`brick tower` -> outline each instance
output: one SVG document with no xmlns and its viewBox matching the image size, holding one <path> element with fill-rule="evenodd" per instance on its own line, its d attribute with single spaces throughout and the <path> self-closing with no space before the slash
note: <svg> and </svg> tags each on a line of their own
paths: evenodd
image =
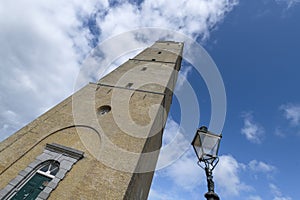
<svg viewBox="0 0 300 200">
<path fill-rule="evenodd" d="M 167 41 L 159 41 L 126 62 L 96 83 L 90 83 L 71 96 L 54 107 L 2 142 L 0 144 L 0 199 L 137 199 L 147 199 L 160 148 L 162 143 L 162 134 L 172 99 L 173 91 L 181 64 L 181 56 L 183 48 L 183 43 Z"/>
</svg>

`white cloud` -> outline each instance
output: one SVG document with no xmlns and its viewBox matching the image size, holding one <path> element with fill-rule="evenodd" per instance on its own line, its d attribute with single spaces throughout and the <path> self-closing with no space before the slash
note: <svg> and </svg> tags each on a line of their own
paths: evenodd
<svg viewBox="0 0 300 200">
<path fill-rule="evenodd" d="M 201 168 L 197 165 L 197 160 L 196 160 L 194 155 L 191 154 L 194 152 L 191 152 L 185 155 L 180 159 L 175 162 L 171 166 L 167 168 L 166 173 L 167 176 L 173 180 L 176 185 L 183 189 L 191 191 L 196 188 L 197 188 L 202 184 L 203 184 L 205 180 L 204 173 L 203 173 Z"/>
<path fill-rule="evenodd" d="M 286 130 L 282 130 L 282 129 L 283 128 L 277 127 L 274 132 L 275 135 L 280 137 L 283 138 L 286 136 Z"/>
<path fill-rule="evenodd" d="M 278 187 L 274 184 L 270 183 L 269 186 L 270 190 L 274 197 L 273 200 L 292 200 L 292 198 L 287 196 L 284 196 Z"/>
<path fill-rule="evenodd" d="M 199 167 L 195 158 L 194 152 L 190 149 L 178 160 L 177 160 L 169 166 L 163 169 L 157 173 L 158 179 L 161 178 L 169 184 L 166 188 L 168 188 L 167 192 L 164 187 L 160 190 L 158 184 L 156 187 L 150 194 L 151 199 L 167 199 L 168 195 L 173 195 L 174 199 L 180 199 L 177 192 L 179 191 L 194 197 L 195 191 L 199 191 L 199 187 L 205 194 L 207 185 L 204 170 Z M 255 183 L 250 184 L 243 181 L 244 175 L 251 173 L 263 173 L 268 175 L 276 170 L 276 167 L 265 162 L 256 160 L 253 160 L 246 164 L 240 162 L 230 155 L 221 155 L 220 160 L 213 173 L 215 184 L 215 189 L 219 196 L 228 199 L 244 196 L 247 194 L 257 190 Z M 258 195 L 251 195 L 244 199 L 251 200 L 261 200 L 262 198 Z M 277 192 L 273 197 L 282 198 L 287 198 Z M 273 195 L 275 191 L 273 188 Z M 289 198 L 284 200 L 290 200 Z M 158 194 L 160 194 L 160 198 Z"/>
<path fill-rule="evenodd" d="M 148 199 L 155 200 L 171 200 L 178 199 L 174 193 L 175 192 L 168 191 L 164 191 L 164 193 L 160 191 L 156 191 L 155 189 L 151 188 L 150 189 L 149 195 Z"/>
<path fill-rule="evenodd" d="M 238 0 L 221 0 L 203 1 L 205 0 L 180 1 L 175 3 L 171 0 L 160 1 L 158 0 L 146 0 L 138 7 L 129 3 L 123 3 L 116 7 L 111 8 L 104 18 L 98 18 L 98 23 L 103 33 L 100 38 L 107 38 L 113 35 L 119 34 L 126 31 L 143 27 L 156 27 L 182 31 L 181 32 L 192 37 L 200 35 L 204 38 L 208 38 L 210 29 L 215 26 L 218 22 L 222 21 L 226 13 L 232 10 L 234 6 L 238 4 Z"/>
<path fill-rule="evenodd" d="M 248 165 L 250 170 L 255 171 L 253 172 L 258 172 L 267 173 L 274 172 L 276 169 L 276 167 L 274 166 L 261 161 L 253 160 L 251 161 L 250 161 Z"/>
<path fill-rule="evenodd" d="M 196 157 L 187 138 L 185 138 L 185 134 L 183 130 L 181 130 L 178 124 L 171 119 L 169 119 L 164 133 L 163 142 L 163 147 L 159 157 L 158 166 L 163 166 L 163 163 L 172 163 L 168 166 L 159 171 L 159 175 L 169 179 L 175 186 L 175 191 L 178 187 L 188 192 L 192 193 L 200 187 L 206 188 L 206 177 L 203 169 L 198 166 Z M 230 155 L 222 155 L 218 164 L 213 174 L 218 194 L 228 197 L 233 196 L 238 196 L 240 192 L 249 190 L 251 187 L 244 183 L 240 179 L 240 173 L 244 170 L 246 165 L 238 162 L 235 158 Z M 256 161 L 261 170 L 268 170 L 268 166 L 271 167 L 263 162 Z M 171 148 L 167 151 L 163 150 L 172 142 Z M 252 166 L 254 167 L 255 163 L 253 161 Z M 169 188 L 173 188 L 171 185 Z"/>
<path fill-rule="evenodd" d="M 287 7 L 288 9 L 298 4 L 299 2 L 300 4 L 300 0 L 275 0 L 278 4 L 282 4 L 282 3 L 287 5 Z"/>
<path fill-rule="evenodd" d="M 244 167 L 244 165 L 243 164 L 238 162 L 235 158 L 230 155 L 222 155 L 221 157 L 220 155 L 220 160 L 214 171 L 214 174 L 217 185 L 216 187 L 221 189 L 220 190 L 221 194 L 225 196 L 237 196 L 243 191 L 248 191 L 251 187 L 241 181 L 240 178 L 239 174 Z"/>
<path fill-rule="evenodd" d="M 0 131 L 2 134 L 0 136 L 0 141 L 7 137 L 8 135 L 4 133 L 9 133 L 15 131 L 14 127 L 19 127 L 23 125 L 21 121 L 21 117 L 14 112 L 10 110 L 5 110 L 7 111 L 2 111 L 0 114 L 0 119 L 4 119 L 1 124 Z"/>
<path fill-rule="evenodd" d="M 162 148 L 161 148 L 156 169 L 160 169 L 165 167 L 171 164 L 179 159 L 182 159 L 182 155 L 184 155 L 191 146 L 190 143 L 190 139 L 185 137 L 187 136 L 186 135 L 184 131 L 175 121 L 170 118 L 168 118 L 164 132 L 163 137 L 163 141 Z"/>
<path fill-rule="evenodd" d="M 123 32 L 144 27 L 150 27 L 167 28 L 180 31 L 194 38 L 199 35 L 203 38 L 208 38 L 210 29 L 224 19 L 226 13 L 231 11 L 239 0 L 215 0 L 209 1 L 203 0 L 181 1 L 175 3 L 171 0 L 159 1 L 146 0 L 139 5 L 131 4 L 126 1 L 118 3 L 110 8 L 107 0 L 92 0 L 83 3 L 79 0 L 69 0 L 61 1 L 57 0 L 47 1 L 32 0 L 22 1 L 11 0 L 0 2 L 0 68 L 1 72 L 0 79 L 0 126 L 1 138 L 4 138 L 67 96 L 71 94 L 80 66 L 84 58 L 91 49 L 91 42 L 96 36 L 102 42 L 115 35 Z M 99 35 L 93 35 L 88 25 L 91 19 L 96 21 L 95 27 L 99 29 Z M 100 71 L 91 70 L 92 74 L 96 79 L 104 74 Z M 5 114 L 9 111 L 15 113 L 19 118 L 14 120 Z M 137 42 L 137 37 L 128 38 L 127 46 L 132 42 Z M 153 35 L 150 42 L 157 40 L 157 35 Z M 113 49 L 122 49 L 121 44 Z"/>
<path fill-rule="evenodd" d="M 284 117 L 291 123 L 291 125 L 295 126 L 299 126 L 300 124 L 300 105 L 289 104 L 285 104 L 280 106 L 280 111 L 281 109 L 284 113 Z"/>
<path fill-rule="evenodd" d="M 247 140 L 254 143 L 261 143 L 263 138 L 264 132 L 264 130 L 262 126 L 253 120 L 253 118 L 252 113 L 246 113 L 242 116 L 244 119 L 244 126 L 241 130 L 241 133 L 246 136 Z"/>
<path fill-rule="evenodd" d="M 277 197 L 277 196 L 272 199 L 274 200 L 293 200 L 289 197 Z"/>
<path fill-rule="evenodd" d="M 36 0 L 22 1 L 11 0 L 11 1 L 0 1 L 0 68 L 1 72 L 0 77 L 0 87 L 1 91 L 0 98 L 0 124 L 1 140 L 19 128 L 71 93 L 73 86 L 79 67 L 78 61 L 83 55 L 89 51 L 88 41 L 89 33 L 85 31 L 80 30 L 80 21 L 77 17 L 84 15 L 90 9 L 94 7 L 92 1 L 82 4 L 81 1 L 75 0 L 57 1 L 59 0 L 47 1 L 40 1 Z M 17 118 L 6 115 L 8 111 L 16 114 Z M 80 45 L 80 50 L 76 47 Z"/>
<path fill-rule="evenodd" d="M 161 153 L 159 157 L 159 163 L 173 163 L 161 170 L 159 174 L 167 177 L 178 187 L 191 192 L 195 190 L 199 187 L 206 187 L 206 179 L 205 175 L 204 170 L 200 168 L 197 164 L 197 160 L 192 148 L 190 144 L 187 140 L 183 131 L 179 129 L 179 125 L 170 118 L 167 123 L 167 126 L 164 132 L 163 142 L 163 146 L 162 150 L 172 142 L 172 149 L 166 153 Z M 238 162 L 235 158 L 230 155 L 222 155 L 218 164 L 214 171 L 215 181 L 216 181 L 218 190 L 220 189 L 220 195 L 231 196 L 237 196 L 242 191 L 248 190 L 250 187 L 248 186 L 240 180 L 239 173 L 245 168 L 244 164 Z M 258 162 L 262 169 L 266 170 L 268 165 L 262 162 Z M 180 137 L 176 137 L 177 133 Z M 185 148 L 190 147 L 188 150 Z M 158 166 L 162 165 L 158 163 Z M 182 156 L 177 156 L 180 154 Z"/>
<path fill-rule="evenodd" d="M 195 158 L 194 152 L 189 151 L 178 160 L 168 167 L 163 169 L 159 174 L 165 178 L 168 177 L 175 186 L 171 184 L 168 188 L 172 189 L 176 192 L 176 188 L 179 188 L 192 193 L 200 187 L 202 188 L 206 188 L 206 177 L 203 169 L 202 169 L 197 165 L 197 161 Z M 220 155 L 220 161 L 213 173 L 216 185 L 216 189 L 217 193 L 221 196 L 228 197 L 238 196 L 243 191 L 247 191 L 252 188 L 240 180 L 240 173 L 243 169 L 243 164 L 238 162 L 237 160 L 230 155 Z"/>
<path fill-rule="evenodd" d="M 179 74 L 176 84 L 175 90 L 180 90 L 180 89 L 183 85 L 185 81 L 187 81 L 188 74 L 189 75 L 192 71 L 192 67 L 190 66 L 187 67 L 179 71 L 180 76 Z"/>
<path fill-rule="evenodd" d="M 246 199 L 248 200 L 261 200 L 263 199 L 259 196 L 251 196 Z"/>
<path fill-rule="evenodd" d="M 195 156 L 190 144 L 190 140 L 186 138 L 184 132 L 176 122 L 171 119 L 168 119 L 164 132 L 163 139 L 163 145 L 160 152 L 157 167 L 157 169 L 165 168 L 164 173 L 166 175 L 178 186 L 186 190 L 191 190 L 198 186 L 201 181 L 204 175 L 201 170 L 197 164 L 196 156 Z"/>
</svg>

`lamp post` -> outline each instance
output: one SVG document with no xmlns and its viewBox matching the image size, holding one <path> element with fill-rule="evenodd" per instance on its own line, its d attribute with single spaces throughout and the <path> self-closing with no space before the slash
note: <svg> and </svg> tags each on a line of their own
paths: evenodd
<svg viewBox="0 0 300 200">
<path fill-rule="evenodd" d="M 198 165 L 205 170 L 207 181 L 208 192 L 203 196 L 205 196 L 207 200 L 218 200 L 220 199 L 216 193 L 214 191 L 214 185 L 212 173 L 213 170 L 217 164 L 219 160 L 218 155 L 217 157 L 220 141 L 222 137 L 221 135 L 217 135 L 207 130 L 207 127 L 203 126 L 198 129 L 192 142 L 192 145 L 194 149 L 198 159 Z"/>
</svg>

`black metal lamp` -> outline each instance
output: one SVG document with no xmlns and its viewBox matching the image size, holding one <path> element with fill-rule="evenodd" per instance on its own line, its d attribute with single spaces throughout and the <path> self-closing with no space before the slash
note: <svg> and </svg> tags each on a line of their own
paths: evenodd
<svg viewBox="0 0 300 200">
<path fill-rule="evenodd" d="M 194 138 L 192 142 L 192 145 L 198 158 L 198 165 L 205 170 L 207 179 L 208 192 L 205 195 L 206 199 L 209 200 L 218 200 L 220 199 L 216 193 L 214 191 L 214 185 L 212 173 L 213 170 L 217 164 L 219 160 L 218 156 L 217 156 L 219 148 L 220 141 L 222 137 L 221 135 L 218 135 L 208 131 L 207 127 L 203 126 L 198 129 Z"/>
</svg>

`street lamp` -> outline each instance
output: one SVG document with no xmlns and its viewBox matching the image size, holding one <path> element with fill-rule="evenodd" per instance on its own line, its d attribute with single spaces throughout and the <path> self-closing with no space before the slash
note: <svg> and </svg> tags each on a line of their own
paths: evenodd
<svg viewBox="0 0 300 200">
<path fill-rule="evenodd" d="M 207 179 L 208 192 L 205 195 L 206 199 L 209 200 L 218 200 L 220 199 L 216 193 L 214 191 L 214 185 L 212 173 L 213 170 L 217 164 L 219 160 L 218 155 L 217 157 L 220 141 L 222 137 L 221 135 L 217 135 L 207 130 L 207 127 L 203 126 L 198 129 L 192 142 L 192 145 L 198 158 L 198 165 L 205 170 L 206 175 Z"/>
</svg>

